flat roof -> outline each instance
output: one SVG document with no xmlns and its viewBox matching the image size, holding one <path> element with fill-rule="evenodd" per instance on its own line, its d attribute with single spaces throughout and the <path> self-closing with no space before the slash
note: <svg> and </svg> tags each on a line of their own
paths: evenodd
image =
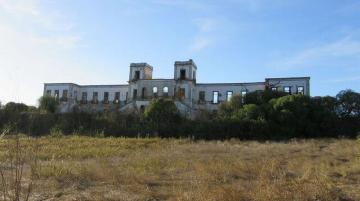
<svg viewBox="0 0 360 201">
<path fill-rule="evenodd" d="M 80 87 L 118 87 L 129 86 L 126 84 L 112 84 L 96 85 L 80 85 L 73 83 L 44 83 L 44 85 L 74 85 Z"/>
<path fill-rule="evenodd" d="M 244 83 L 197 83 L 196 85 L 204 86 L 205 85 L 218 85 L 227 86 L 225 85 L 230 86 L 228 85 L 233 86 L 249 85 L 263 85 L 266 83 L 264 82 L 246 82 Z"/>
<path fill-rule="evenodd" d="M 272 78 L 265 78 L 265 80 L 287 80 L 302 79 L 310 79 L 309 75 L 308 77 L 284 77 L 280 78 L 282 77 Z"/>
</svg>

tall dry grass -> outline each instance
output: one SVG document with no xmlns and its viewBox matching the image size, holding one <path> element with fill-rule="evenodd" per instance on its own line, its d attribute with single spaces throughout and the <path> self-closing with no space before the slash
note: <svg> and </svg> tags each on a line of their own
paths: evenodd
<svg viewBox="0 0 360 201">
<path fill-rule="evenodd" d="M 34 152 L 34 143 L 38 147 L 36 151 L 40 166 L 32 173 L 36 176 L 33 200 L 49 199 L 58 200 L 181 200 L 228 200 L 265 201 L 272 200 L 281 201 L 296 200 L 300 201 L 325 200 L 360 200 L 360 143 L 355 140 L 340 139 L 308 140 L 296 140 L 289 142 L 272 142 L 262 143 L 251 141 L 244 142 L 236 140 L 224 141 L 202 141 L 194 142 L 190 140 L 158 139 L 94 138 L 74 136 L 53 138 L 47 137 L 37 139 L 31 138 L 24 138 L 20 140 L 25 150 Z M 6 141 L 0 143 L 1 158 L 5 159 Z"/>
</svg>

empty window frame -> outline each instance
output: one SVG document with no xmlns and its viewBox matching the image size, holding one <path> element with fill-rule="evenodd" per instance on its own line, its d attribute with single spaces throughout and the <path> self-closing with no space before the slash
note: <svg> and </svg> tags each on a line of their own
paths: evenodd
<svg viewBox="0 0 360 201">
<path fill-rule="evenodd" d="M 62 101 L 66 102 L 68 98 L 68 90 L 63 90 L 61 100 Z"/>
<path fill-rule="evenodd" d="M 196 80 L 196 71 L 193 71 L 193 80 Z"/>
<path fill-rule="evenodd" d="M 297 93 L 300 94 L 304 94 L 304 87 L 302 86 L 298 86 L 297 89 Z"/>
<path fill-rule="evenodd" d="M 218 104 L 219 102 L 219 92 L 217 91 L 213 91 L 213 104 Z"/>
<path fill-rule="evenodd" d="M 156 97 L 158 96 L 158 88 L 157 87 L 153 87 L 153 96 Z"/>
<path fill-rule="evenodd" d="M 272 92 L 273 91 L 277 91 L 277 87 L 271 87 Z"/>
<path fill-rule="evenodd" d="M 200 103 L 204 103 L 205 101 L 205 91 L 200 91 L 199 94 L 199 101 Z"/>
<path fill-rule="evenodd" d="M 185 97 L 185 88 L 180 88 L 179 91 L 179 97 L 180 99 L 184 99 Z"/>
<path fill-rule="evenodd" d="M 146 98 L 146 89 L 144 86 L 142 89 L 141 98 L 144 99 Z"/>
<path fill-rule="evenodd" d="M 133 92 L 133 99 L 136 100 L 137 98 L 137 89 L 134 89 Z"/>
<path fill-rule="evenodd" d="M 68 90 L 63 90 L 62 97 L 62 98 L 66 98 L 64 99 L 68 98 Z"/>
<path fill-rule="evenodd" d="M 241 90 L 241 97 L 242 103 L 245 103 L 245 99 L 247 94 L 247 90 L 243 90 L 242 92 Z"/>
<path fill-rule="evenodd" d="M 109 101 L 109 92 L 104 92 L 103 101 L 104 104 L 107 104 Z"/>
<path fill-rule="evenodd" d="M 135 71 L 134 78 L 136 80 L 140 79 L 140 71 Z"/>
<path fill-rule="evenodd" d="M 88 102 L 87 101 L 87 92 L 82 92 L 82 97 L 81 101 L 84 103 Z"/>
<path fill-rule="evenodd" d="M 59 90 L 55 90 L 54 96 L 55 98 L 59 98 Z"/>
<path fill-rule="evenodd" d="M 283 91 L 286 93 L 291 94 L 291 87 L 289 86 L 284 86 Z"/>
<path fill-rule="evenodd" d="M 93 99 L 92 100 L 94 104 L 97 104 L 98 102 L 98 92 L 93 92 Z"/>
<path fill-rule="evenodd" d="M 168 95 L 168 91 L 169 91 L 168 87 L 164 87 L 163 90 L 163 96 L 167 97 Z"/>
<path fill-rule="evenodd" d="M 47 96 L 51 96 L 51 90 L 47 90 L 46 93 Z"/>
<path fill-rule="evenodd" d="M 185 80 L 186 78 L 186 70 L 185 69 L 181 69 L 180 72 L 180 78 L 181 80 Z"/>
<path fill-rule="evenodd" d="M 226 98 L 227 101 L 230 101 L 233 95 L 233 91 L 227 91 Z"/>
<path fill-rule="evenodd" d="M 114 103 L 116 104 L 120 102 L 120 92 L 115 92 Z"/>
<path fill-rule="evenodd" d="M 78 93 L 75 89 L 74 94 L 74 100 L 77 101 Z"/>
</svg>

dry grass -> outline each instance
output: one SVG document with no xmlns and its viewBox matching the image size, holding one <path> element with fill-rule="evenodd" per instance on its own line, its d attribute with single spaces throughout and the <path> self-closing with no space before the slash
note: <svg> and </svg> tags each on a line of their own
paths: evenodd
<svg viewBox="0 0 360 201">
<path fill-rule="evenodd" d="M 32 200 L 174 200 L 178 201 L 187 200 L 217 200 L 221 201 L 234 200 L 239 201 L 244 200 L 263 201 L 274 200 L 281 201 L 330 200 L 360 200 L 360 142 L 346 139 L 306 140 L 278 143 L 243 142 L 235 140 L 226 141 L 194 142 L 187 140 L 138 139 L 112 138 L 94 138 L 73 136 L 75 137 L 52 138 L 48 137 L 36 139 L 32 138 L 22 138 L 21 143 L 26 152 L 37 153 L 40 165 L 33 174 L 26 173 L 30 168 L 24 170 L 26 176 L 35 178 Z M 0 146 L 0 158 L 4 161 L 6 157 L 7 140 L 2 140 Z"/>
</svg>

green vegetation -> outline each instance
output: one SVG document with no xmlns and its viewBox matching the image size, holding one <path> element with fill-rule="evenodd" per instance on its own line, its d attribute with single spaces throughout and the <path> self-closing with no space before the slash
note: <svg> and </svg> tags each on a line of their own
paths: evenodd
<svg viewBox="0 0 360 201">
<path fill-rule="evenodd" d="M 204 111 L 199 113 L 198 118 L 191 120 L 181 117 L 173 101 L 165 99 L 154 99 L 148 107 L 142 113 L 124 114 L 117 112 L 87 113 L 76 110 L 65 114 L 56 113 L 56 108 L 59 103 L 54 97 L 43 97 L 39 100 L 40 104 L 38 109 L 17 103 L 7 103 L 0 111 L 0 129 L 11 128 L 13 132 L 18 132 L 33 136 L 46 135 L 50 133 L 54 135 L 68 135 L 75 134 L 80 135 L 137 137 L 141 136 L 176 137 L 199 139 L 217 139 L 221 140 L 235 138 L 249 140 L 284 140 L 294 138 L 313 138 L 336 137 L 342 136 L 355 138 L 360 130 L 360 94 L 350 90 L 341 91 L 336 97 L 310 97 L 302 95 L 287 95 L 283 93 L 267 90 L 248 93 L 245 98 L 235 94 L 229 102 L 221 103 L 218 111 L 211 113 Z"/>
</svg>

